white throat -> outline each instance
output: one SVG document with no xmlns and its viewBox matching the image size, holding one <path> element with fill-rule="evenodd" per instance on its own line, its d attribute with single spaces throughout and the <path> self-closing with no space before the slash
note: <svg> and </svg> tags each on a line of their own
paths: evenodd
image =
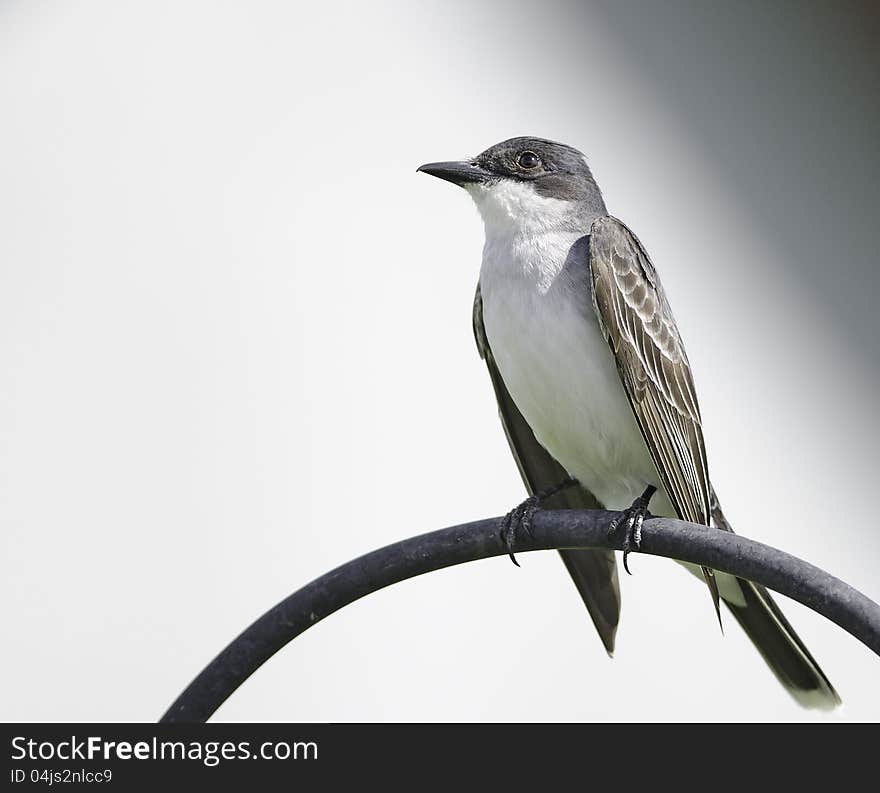
<svg viewBox="0 0 880 793">
<path fill-rule="evenodd" d="M 570 202 L 555 198 L 540 196 L 531 183 L 511 180 L 502 180 L 491 185 L 479 184 L 468 185 L 468 191 L 474 200 L 484 222 L 485 234 L 481 280 L 484 284 L 498 279 L 523 280 L 543 294 L 550 288 L 562 269 L 568 253 L 575 241 L 589 231 L 589 224 L 582 228 L 574 220 Z"/>
</svg>

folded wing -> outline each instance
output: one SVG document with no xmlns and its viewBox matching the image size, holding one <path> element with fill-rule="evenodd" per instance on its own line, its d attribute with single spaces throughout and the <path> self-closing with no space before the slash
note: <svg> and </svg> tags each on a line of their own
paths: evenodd
<svg viewBox="0 0 880 793">
<path fill-rule="evenodd" d="M 529 494 L 557 485 L 568 476 L 568 472 L 539 444 L 526 421 L 515 405 L 502 379 L 493 357 L 485 332 L 482 316 L 482 301 L 478 285 L 473 308 L 473 328 L 478 349 L 487 366 L 497 399 L 499 413 L 509 445 Z M 609 655 L 613 653 L 620 610 L 620 594 L 615 556 L 613 552 L 604 550 L 561 550 L 560 554 L 581 596 L 604 645 Z M 602 508 L 598 502 L 585 488 L 580 486 L 567 489 L 553 496 L 546 504 L 549 508 L 588 509 Z"/>
</svg>

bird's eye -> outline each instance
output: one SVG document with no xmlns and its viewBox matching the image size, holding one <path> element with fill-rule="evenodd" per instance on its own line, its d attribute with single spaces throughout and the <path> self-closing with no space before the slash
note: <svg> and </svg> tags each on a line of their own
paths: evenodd
<svg viewBox="0 0 880 793">
<path fill-rule="evenodd" d="M 536 168 L 540 163 L 540 159 L 537 154 L 531 151 L 523 151 L 518 158 L 518 163 L 521 168 L 528 170 Z"/>
</svg>

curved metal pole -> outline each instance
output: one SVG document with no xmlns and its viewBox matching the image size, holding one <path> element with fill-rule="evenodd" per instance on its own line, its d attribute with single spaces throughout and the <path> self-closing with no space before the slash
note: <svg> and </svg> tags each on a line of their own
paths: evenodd
<svg viewBox="0 0 880 793">
<path fill-rule="evenodd" d="M 386 546 L 351 561 L 314 580 L 273 607 L 236 638 L 198 675 L 162 717 L 161 722 L 204 722 L 261 665 L 294 638 L 335 611 L 368 594 L 408 578 L 450 566 L 508 553 L 499 536 L 499 519 L 493 518 L 447 528 Z M 669 519 L 652 518 L 643 525 L 641 552 L 691 562 L 762 584 L 807 606 L 836 623 L 880 655 L 880 606 L 859 592 L 819 568 L 779 550 L 726 531 Z M 532 537 L 519 536 L 515 552 L 565 548 L 601 547 L 620 550 L 621 536 L 608 537 L 607 526 L 616 513 L 601 510 L 575 511 L 545 511 L 536 512 L 532 524 Z"/>
</svg>

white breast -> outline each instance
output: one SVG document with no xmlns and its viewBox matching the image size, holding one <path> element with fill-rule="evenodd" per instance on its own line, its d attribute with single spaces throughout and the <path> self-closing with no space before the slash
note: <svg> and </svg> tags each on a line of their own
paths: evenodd
<svg viewBox="0 0 880 793">
<path fill-rule="evenodd" d="M 584 232 L 541 229 L 532 234 L 519 223 L 490 222 L 485 215 L 487 233 L 480 278 L 486 334 L 499 370 L 512 398 L 542 445 L 574 476 L 578 478 L 609 509 L 627 508 L 648 484 L 661 484 L 620 382 L 614 359 L 599 327 L 588 294 L 553 288 L 572 245 Z M 652 510 L 662 515 L 665 497 L 652 501 Z"/>
</svg>

